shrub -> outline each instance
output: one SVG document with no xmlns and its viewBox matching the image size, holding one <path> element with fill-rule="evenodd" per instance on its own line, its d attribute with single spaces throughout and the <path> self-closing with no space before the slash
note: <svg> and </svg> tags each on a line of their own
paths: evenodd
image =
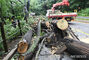
<svg viewBox="0 0 89 60">
<path fill-rule="evenodd" d="M 89 8 L 85 8 L 87 9 L 84 9 L 80 11 L 79 10 L 79 14 L 78 12 L 79 16 L 89 16 Z"/>
</svg>

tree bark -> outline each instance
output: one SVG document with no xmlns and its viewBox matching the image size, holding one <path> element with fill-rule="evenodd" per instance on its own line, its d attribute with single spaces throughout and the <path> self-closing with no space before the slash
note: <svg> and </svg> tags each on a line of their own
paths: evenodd
<svg viewBox="0 0 89 60">
<path fill-rule="evenodd" d="M 29 13 L 30 1 L 30 0 L 28 0 L 27 5 L 27 9 Z"/>
<path fill-rule="evenodd" d="M 27 60 L 31 59 L 34 52 L 37 47 L 40 40 L 41 28 L 41 21 L 39 20 L 37 27 L 38 28 L 37 31 L 37 37 L 33 42 L 33 43 L 29 49 L 24 55 L 25 55 L 25 59 L 23 60 Z"/>
<path fill-rule="evenodd" d="M 66 33 L 68 33 L 76 40 L 81 41 L 79 39 L 74 33 L 71 29 L 70 25 L 67 30 L 68 32 Z"/>
<path fill-rule="evenodd" d="M 89 59 L 89 44 L 79 41 L 77 41 L 72 39 L 66 38 L 64 39 L 66 43 L 65 44 L 67 48 L 67 50 L 66 51 L 71 54 L 74 55 L 85 55 L 87 59 L 88 57 Z"/>
<path fill-rule="evenodd" d="M 17 51 L 22 54 L 26 52 L 31 45 L 32 43 L 31 44 L 32 36 L 32 30 L 29 30 L 24 36 L 22 41 L 19 42 L 18 46 Z"/>
<path fill-rule="evenodd" d="M 3 44 L 5 52 L 8 52 L 8 49 L 6 41 L 5 33 L 4 29 L 4 25 L 1 21 L 0 23 L 1 31 L 1 35 L 3 40 Z"/>
<path fill-rule="evenodd" d="M 64 30 L 66 30 L 68 27 L 68 22 L 65 20 L 58 20 L 60 21 L 56 20 L 52 20 L 54 21 L 49 21 L 50 26 L 52 23 L 52 25 L 56 25 L 59 29 Z M 46 21 L 43 21 L 42 24 L 42 26 L 47 28 L 47 26 Z"/>
<path fill-rule="evenodd" d="M 20 20 L 18 20 L 18 25 L 20 32 L 21 37 L 22 36 L 22 32 L 20 22 Z"/>
</svg>

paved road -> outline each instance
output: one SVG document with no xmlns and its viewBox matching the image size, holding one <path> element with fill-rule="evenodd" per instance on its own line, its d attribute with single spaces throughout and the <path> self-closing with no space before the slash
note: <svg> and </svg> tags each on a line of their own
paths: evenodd
<svg viewBox="0 0 89 60">
<path fill-rule="evenodd" d="M 78 16 L 77 15 L 76 20 L 82 22 L 89 23 L 89 17 Z"/>
<path fill-rule="evenodd" d="M 77 18 L 88 19 L 89 19 L 89 17 L 78 16 Z"/>
<path fill-rule="evenodd" d="M 86 43 L 89 43 L 89 23 L 77 22 L 71 22 L 69 23 L 71 27 L 74 32 L 78 37 L 80 40 Z"/>
</svg>

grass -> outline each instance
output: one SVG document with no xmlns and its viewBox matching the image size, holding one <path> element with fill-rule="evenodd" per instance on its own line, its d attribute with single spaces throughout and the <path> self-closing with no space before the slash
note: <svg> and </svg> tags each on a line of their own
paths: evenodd
<svg viewBox="0 0 89 60">
<path fill-rule="evenodd" d="M 83 9 L 80 11 L 78 13 L 79 16 L 89 16 L 89 8 L 84 8 L 86 9 Z"/>
</svg>

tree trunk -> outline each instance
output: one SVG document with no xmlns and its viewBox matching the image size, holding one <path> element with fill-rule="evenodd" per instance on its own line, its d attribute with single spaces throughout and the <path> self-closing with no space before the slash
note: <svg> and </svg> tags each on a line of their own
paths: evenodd
<svg viewBox="0 0 89 60">
<path fill-rule="evenodd" d="M 64 30 L 66 30 L 68 27 L 68 22 L 65 20 L 61 19 L 61 20 L 58 21 L 58 20 L 49 21 L 50 26 L 51 24 L 56 25 L 59 29 Z M 42 22 L 42 26 L 47 27 L 47 26 L 46 22 Z"/>
<path fill-rule="evenodd" d="M 1 21 L 0 23 L 1 31 L 1 35 L 3 40 L 3 44 L 5 52 L 8 52 L 8 49 L 6 41 L 5 33 L 4 29 L 4 25 Z"/>
<path fill-rule="evenodd" d="M 18 25 L 20 32 L 21 37 L 22 36 L 22 32 L 20 22 L 20 20 L 18 20 Z"/>
<path fill-rule="evenodd" d="M 85 42 L 78 41 L 71 39 L 68 38 L 64 40 L 67 42 L 65 43 L 67 47 L 67 50 L 66 51 L 70 53 L 72 55 L 85 55 L 87 59 L 88 57 L 89 59 L 89 44 L 83 43 Z M 81 58 L 81 57 L 80 56 L 80 58 Z"/>
<path fill-rule="evenodd" d="M 79 39 L 74 33 L 71 29 L 70 25 L 67 30 L 68 32 L 66 33 L 69 33 L 75 40 L 80 41 Z"/>
<path fill-rule="evenodd" d="M 37 27 L 38 28 L 37 31 L 37 37 L 33 42 L 33 43 L 29 49 L 26 53 L 25 55 L 25 59 L 23 60 L 27 60 L 31 59 L 34 52 L 37 47 L 40 40 L 41 28 L 41 21 L 39 20 Z M 29 54 L 29 55 L 28 56 L 28 54 Z"/>
<path fill-rule="evenodd" d="M 18 46 L 17 51 L 22 54 L 26 52 L 32 43 L 31 44 L 32 36 L 32 30 L 29 30 L 24 36 L 22 41 L 19 42 Z"/>
<path fill-rule="evenodd" d="M 29 13 L 30 1 L 30 0 L 28 0 L 27 5 L 27 9 Z"/>
</svg>

